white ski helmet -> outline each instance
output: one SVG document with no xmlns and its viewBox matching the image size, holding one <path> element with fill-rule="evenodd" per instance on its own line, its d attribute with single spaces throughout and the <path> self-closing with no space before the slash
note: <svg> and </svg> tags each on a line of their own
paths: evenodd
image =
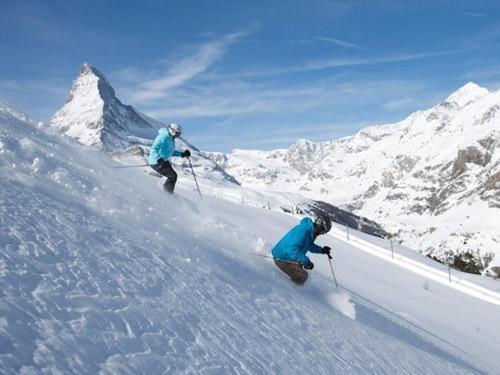
<svg viewBox="0 0 500 375">
<path fill-rule="evenodd" d="M 178 124 L 174 123 L 170 123 L 168 126 L 168 131 L 171 136 L 175 138 L 181 135 L 182 131 L 182 127 Z"/>
</svg>

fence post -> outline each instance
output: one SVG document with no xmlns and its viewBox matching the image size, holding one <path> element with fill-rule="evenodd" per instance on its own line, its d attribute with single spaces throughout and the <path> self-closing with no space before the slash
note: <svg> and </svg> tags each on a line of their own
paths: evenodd
<svg viewBox="0 0 500 375">
<path fill-rule="evenodd" d="M 451 268 L 449 263 L 448 262 L 448 267 L 449 279 L 449 283 L 451 283 Z"/>
<path fill-rule="evenodd" d="M 268 209 L 270 210 L 271 209 L 270 202 L 271 201 L 266 202 L 268 203 Z"/>
<path fill-rule="evenodd" d="M 347 240 L 349 241 L 350 240 L 349 237 L 349 228 L 346 224 L 346 230 Z"/>
<path fill-rule="evenodd" d="M 391 238 L 390 243 L 391 251 L 391 255 L 392 259 L 394 259 L 393 246 L 393 241 Z"/>
</svg>

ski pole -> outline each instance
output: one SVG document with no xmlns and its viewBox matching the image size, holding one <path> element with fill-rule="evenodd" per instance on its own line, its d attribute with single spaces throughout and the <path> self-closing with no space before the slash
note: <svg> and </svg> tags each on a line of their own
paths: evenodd
<svg viewBox="0 0 500 375">
<path fill-rule="evenodd" d="M 300 262 L 285 260 L 277 258 L 274 258 L 270 256 L 263 254 L 261 254 L 249 252 L 249 254 L 253 255 L 270 259 L 279 261 L 296 265 L 301 265 L 301 263 Z"/>
<path fill-rule="evenodd" d="M 131 165 L 119 166 L 111 167 L 116 169 L 119 168 L 127 168 L 142 167 L 146 167 L 150 165 L 147 164 L 143 164 L 145 165 Z"/>
<path fill-rule="evenodd" d="M 200 198 L 202 198 L 201 192 L 199 186 L 197 182 L 196 176 L 194 172 L 192 164 L 190 158 L 188 158 L 188 161 L 193 175 Z"/>
<path fill-rule="evenodd" d="M 335 284 L 338 290 L 339 287 L 334 273 L 333 267 L 331 261 L 332 257 L 328 254 L 327 253 L 328 257 L 328 258 L 331 270 Z"/>
</svg>

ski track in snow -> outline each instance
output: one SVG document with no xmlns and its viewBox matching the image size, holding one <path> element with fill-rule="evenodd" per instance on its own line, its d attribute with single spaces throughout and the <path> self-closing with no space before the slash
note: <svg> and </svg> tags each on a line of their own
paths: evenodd
<svg viewBox="0 0 500 375">
<path fill-rule="evenodd" d="M 136 171 L 111 170 L 112 163 L 105 155 L 19 121 L 4 122 L 1 118 L 0 139 L 2 146 L 0 165 L 0 247 L 0 368 L 2 373 L 113 373 L 288 374 L 292 373 L 351 374 L 356 373 L 397 374 L 458 374 L 483 373 L 476 361 L 434 339 L 354 294 L 350 294 L 352 305 L 344 294 L 332 294 L 332 284 L 314 274 L 304 287 L 296 287 L 268 261 L 246 255 L 260 249 L 260 242 L 272 239 L 270 235 L 261 235 L 261 226 L 276 226 L 275 232 L 281 232 L 293 222 L 293 218 L 249 207 L 243 213 L 240 206 L 215 199 L 196 201 L 192 193 L 178 189 L 177 197 L 166 196 L 155 178 Z"/>
</svg>

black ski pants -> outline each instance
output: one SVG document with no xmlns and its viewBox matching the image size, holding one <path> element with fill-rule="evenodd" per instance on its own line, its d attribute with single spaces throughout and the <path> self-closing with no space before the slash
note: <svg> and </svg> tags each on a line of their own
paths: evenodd
<svg viewBox="0 0 500 375">
<path fill-rule="evenodd" d="M 168 160 L 162 160 L 160 164 L 151 165 L 151 168 L 163 176 L 167 178 L 164 184 L 164 188 L 167 192 L 172 194 L 177 180 L 177 174 Z"/>
</svg>

